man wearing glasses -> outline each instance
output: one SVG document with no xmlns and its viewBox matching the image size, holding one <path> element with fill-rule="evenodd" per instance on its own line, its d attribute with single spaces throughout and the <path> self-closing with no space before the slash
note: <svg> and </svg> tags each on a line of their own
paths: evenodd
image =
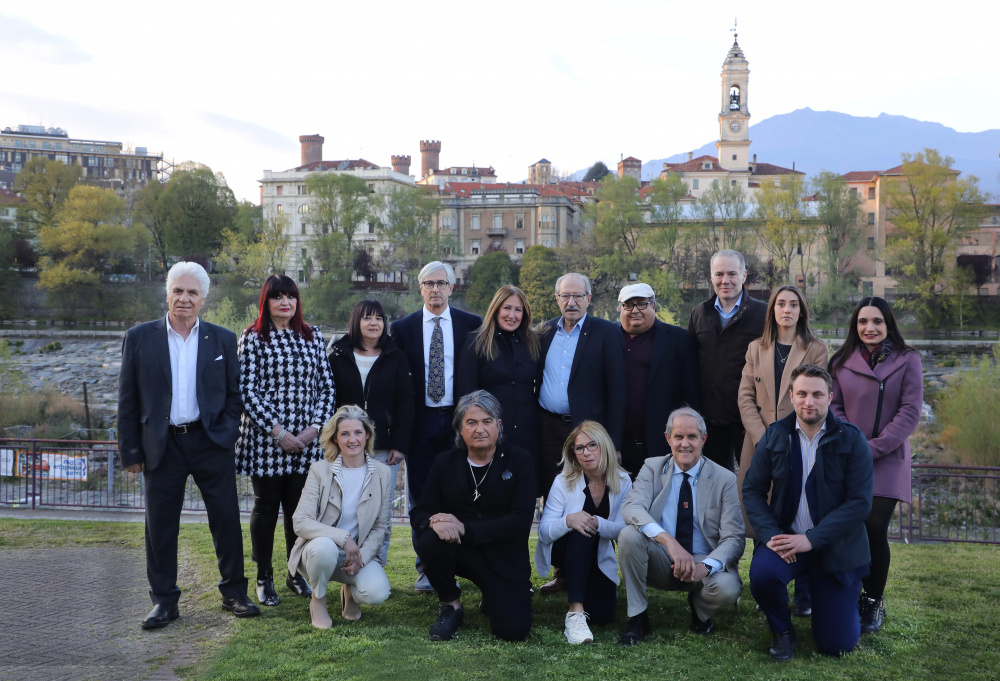
<svg viewBox="0 0 1000 681">
<path fill-rule="evenodd" d="M 542 341 L 542 373 L 539 396 L 542 415 L 539 460 L 539 494 L 546 494 L 559 471 L 563 445 L 571 430 L 582 421 L 593 420 L 604 426 L 620 453 L 625 404 L 625 386 L 621 379 L 624 372 L 624 350 L 620 335 L 610 322 L 586 314 L 591 298 L 591 286 L 588 277 L 578 273 L 567 273 L 557 280 L 555 290 L 558 305 L 562 313 L 561 317 L 544 323 Z"/>
<path fill-rule="evenodd" d="M 419 274 L 420 290 L 424 305 L 421 309 L 392 324 L 390 328 L 391 337 L 407 358 L 415 388 L 416 403 L 413 441 L 406 457 L 406 469 L 410 510 L 419 498 L 435 455 L 454 448 L 455 435 L 452 425 L 456 396 L 454 392 L 454 371 L 467 334 L 477 329 L 481 321 L 478 316 L 451 308 L 448 302 L 456 280 L 453 268 L 445 262 L 433 261 L 424 266 Z M 419 555 L 416 560 L 418 576 L 414 589 L 419 592 L 434 592 L 423 572 Z"/>
<path fill-rule="evenodd" d="M 625 349 L 625 367 L 626 403 L 622 455 L 622 466 L 634 480 L 647 457 L 664 456 L 670 452 L 661 430 L 672 410 L 686 405 L 697 410 L 701 408 L 696 349 L 691 335 L 685 330 L 658 320 L 656 316 L 657 306 L 653 289 L 644 282 L 622 287 L 619 296 L 620 327 Z"/>
</svg>

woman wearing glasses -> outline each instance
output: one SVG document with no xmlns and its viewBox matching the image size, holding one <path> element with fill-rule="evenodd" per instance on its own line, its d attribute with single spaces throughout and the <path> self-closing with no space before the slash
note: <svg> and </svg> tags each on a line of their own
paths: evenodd
<svg viewBox="0 0 1000 681">
<path fill-rule="evenodd" d="M 391 467 L 391 489 L 395 490 L 399 464 L 409 448 L 414 422 L 414 389 L 407 360 L 388 334 L 383 308 L 377 300 L 363 300 L 353 308 L 346 335 L 332 344 L 329 359 L 337 389 L 336 408 L 354 404 L 361 407 L 375 425 L 374 459 Z M 390 536 L 388 532 L 379 554 L 381 563 L 386 564 Z"/>
<path fill-rule="evenodd" d="M 531 327 L 531 308 L 524 293 L 516 286 L 504 285 L 497 291 L 478 330 L 468 335 L 456 375 L 456 395 L 461 396 L 477 390 L 486 390 L 497 398 L 502 408 L 505 439 L 529 452 L 536 467 L 538 459 L 538 413 L 535 390 L 540 350 L 538 335 Z"/>
<path fill-rule="evenodd" d="M 535 561 L 539 574 L 546 576 L 552 567 L 559 568 L 565 580 L 569 604 L 564 633 L 570 644 L 591 643 L 594 637 L 587 624 L 588 618 L 596 624 L 607 624 L 613 621 L 617 598 L 618 568 L 613 543 L 625 525 L 621 515 L 621 502 L 632 487 L 630 478 L 618 465 L 613 442 L 604 427 L 595 421 L 584 421 L 573 429 L 563 448 L 561 473 L 552 484 L 539 525 Z"/>
</svg>

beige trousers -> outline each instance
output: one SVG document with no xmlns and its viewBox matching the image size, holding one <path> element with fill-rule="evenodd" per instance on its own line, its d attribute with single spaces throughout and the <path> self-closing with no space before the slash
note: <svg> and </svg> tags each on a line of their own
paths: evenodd
<svg viewBox="0 0 1000 681">
<path fill-rule="evenodd" d="M 316 598 L 322 598 L 326 595 L 327 585 L 331 580 L 350 586 L 354 600 L 361 604 L 375 605 L 384 602 L 390 594 L 390 584 L 382 566 L 374 560 L 364 565 L 357 575 L 348 575 L 341 569 L 347 554 L 328 537 L 318 537 L 307 542 L 304 547 L 297 571 L 305 576 Z"/>
</svg>

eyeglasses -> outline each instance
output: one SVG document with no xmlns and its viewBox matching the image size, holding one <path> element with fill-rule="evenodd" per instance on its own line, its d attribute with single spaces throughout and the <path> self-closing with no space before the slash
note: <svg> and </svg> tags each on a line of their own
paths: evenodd
<svg viewBox="0 0 1000 681">
<path fill-rule="evenodd" d="M 575 445 L 572 450 L 577 454 L 582 454 L 585 448 L 587 451 L 594 452 L 599 448 L 599 444 L 595 441 L 591 441 L 585 445 Z"/>
<path fill-rule="evenodd" d="M 628 302 L 622 303 L 623 309 L 630 312 L 636 309 L 641 311 L 646 310 L 649 305 L 649 301 L 645 301 L 643 302 L 634 303 Z"/>
<path fill-rule="evenodd" d="M 420 283 L 424 288 L 433 290 L 434 289 L 443 290 L 450 286 L 450 282 L 438 280 L 439 281 L 424 281 Z"/>
<path fill-rule="evenodd" d="M 564 301 L 579 301 L 584 299 L 590 294 L 580 293 L 569 293 L 567 294 L 562 293 L 556 294 L 558 298 Z"/>
<path fill-rule="evenodd" d="M 375 321 L 380 322 L 384 321 L 382 317 L 377 315 L 367 315 L 361 318 L 363 322 L 370 322 Z"/>
</svg>

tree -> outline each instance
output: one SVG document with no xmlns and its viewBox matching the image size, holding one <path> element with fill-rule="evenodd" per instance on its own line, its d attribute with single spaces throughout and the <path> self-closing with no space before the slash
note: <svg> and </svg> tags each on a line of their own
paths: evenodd
<svg viewBox="0 0 1000 681">
<path fill-rule="evenodd" d="M 71 190 L 63 208 L 56 220 L 57 226 L 44 226 L 39 233 L 40 242 L 48 254 L 43 260 L 39 284 L 52 299 L 54 304 L 68 310 L 70 314 L 85 301 L 103 311 L 101 279 L 103 275 L 130 270 L 131 262 L 129 258 L 140 239 L 138 228 L 122 225 L 125 204 L 113 191 L 86 186 L 77 186 Z"/>
<path fill-rule="evenodd" d="M 691 235 L 695 238 L 696 247 L 704 263 L 704 267 L 698 267 L 698 271 L 708 273 L 708 258 L 718 250 L 733 249 L 745 253 L 749 250 L 749 227 L 748 220 L 751 210 L 746 194 L 740 185 L 726 184 L 715 184 L 699 197 L 695 205 L 695 214 L 703 224 L 702 230 Z"/>
<path fill-rule="evenodd" d="M 364 179 L 353 175 L 334 172 L 316 172 L 310 174 L 306 181 L 308 189 L 314 200 L 310 210 L 310 222 L 318 235 L 338 233 L 346 237 L 347 243 L 352 243 L 354 235 L 371 217 L 373 201 L 373 195 Z"/>
<path fill-rule="evenodd" d="M 378 258 L 379 267 L 384 271 L 399 271 L 407 278 L 411 291 L 415 292 L 419 287 L 417 276 L 423 264 L 446 257 L 450 249 L 457 248 L 453 238 L 443 236 L 434 226 L 434 219 L 439 208 L 439 202 L 423 188 L 397 186 L 382 196 L 378 234 L 384 246 Z"/>
<path fill-rule="evenodd" d="M 816 196 L 819 231 L 818 264 L 820 272 L 825 273 L 826 281 L 820 287 L 819 294 L 815 305 L 816 311 L 825 312 L 846 308 L 850 303 L 849 296 L 857 289 L 857 276 L 850 276 L 853 272 L 852 258 L 863 242 L 861 199 L 856 192 L 850 192 L 840 175 L 827 171 L 822 171 L 812 179 L 812 188 Z"/>
<path fill-rule="evenodd" d="M 597 161 L 589 168 L 583 179 L 584 182 L 596 181 L 600 181 L 606 176 L 610 174 L 610 171 L 603 161 Z"/>
<path fill-rule="evenodd" d="M 466 303 L 472 310 L 484 314 L 497 290 L 504 285 L 516 283 L 514 275 L 514 266 L 509 255 L 505 251 L 499 250 L 479 256 L 471 268 L 469 275 L 469 287 L 466 293 Z"/>
<path fill-rule="evenodd" d="M 960 172 L 952 169 L 953 159 L 931 148 L 915 154 L 903 153 L 902 177 L 888 181 L 882 192 L 885 199 L 887 221 L 893 225 L 887 238 L 886 262 L 902 290 L 911 297 L 904 306 L 911 309 L 922 323 L 929 326 L 939 325 L 945 318 L 947 307 L 943 294 L 955 265 L 949 261 L 960 238 L 978 227 L 984 211 L 985 195 L 979 190 L 977 177 L 958 178 Z"/>
<path fill-rule="evenodd" d="M 41 157 L 34 157 L 27 162 L 15 178 L 14 188 L 27 202 L 19 209 L 19 215 L 23 210 L 23 218 L 29 234 L 33 236 L 44 226 L 54 226 L 71 189 L 81 182 L 82 176 L 79 167 Z"/>
<path fill-rule="evenodd" d="M 524 292 L 531 306 L 533 319 L 537 321 L 559 317 L 560 312 L 554 296 L 555 283 L 561 273 L 556 253 L 553 249 L 542 245 L 534 245 L 527 249 L 522 257 L 519 277 L 520 287 Z"/>
<path fill-rule="evenodd" d="M 156 268 L 162 273 L 166 273 L 168 260 L 167 233 L 171 217 L 167 208 L 166 202 L 162 200 L 164 185 L 158 181 L 151 181 L 139 192 L 134 205 L 133 221 L 144 226 L 149 235 L 151 245 L 156 253 Z M 153 270 L 153 263 L 150 263 L 150 269 Z"/>
<path fill-rule="evenodd" d="M 275 211 L 273 207 L 269 207 L 266 216 L 255 225 L 255 229 L 247 233 L 228 228 L 222 235 L 222 245 L 215 255 L 217 268 L 226 272 L 234 278 L 237 285 L 259 288 L 270 274 L 282 272 L 289 246 L 289 239 L 287 235 L 288 216 Z"/>
<path fill-rule="evenodd" d="M 755 198 L 753 230 L 758 242 L 773 259 L 775 268 L 768 284 L 772 288 L 791 281 L 790 269 L 793 258 L 797 251 L 801 249 L 806 236 L 800 208 L 802 189 L 802 180 L 793 174 L 783 181 L 780 185 L 771 180 L 764 180 Z"/>
<path fill-rule="evenodd" d="M 237 209 L 235 197 L 221 173 L 213 173 L 209 167 L 201 166 L 174 173 L 167 184 L 158 200 L 163 202 L 167 218 L 164 228 L 164 241 L 166 250 L 170 255 L 181 256 L 214 253 L 221 244 L 223 231 L 232 228 Z"/>
</svg>

